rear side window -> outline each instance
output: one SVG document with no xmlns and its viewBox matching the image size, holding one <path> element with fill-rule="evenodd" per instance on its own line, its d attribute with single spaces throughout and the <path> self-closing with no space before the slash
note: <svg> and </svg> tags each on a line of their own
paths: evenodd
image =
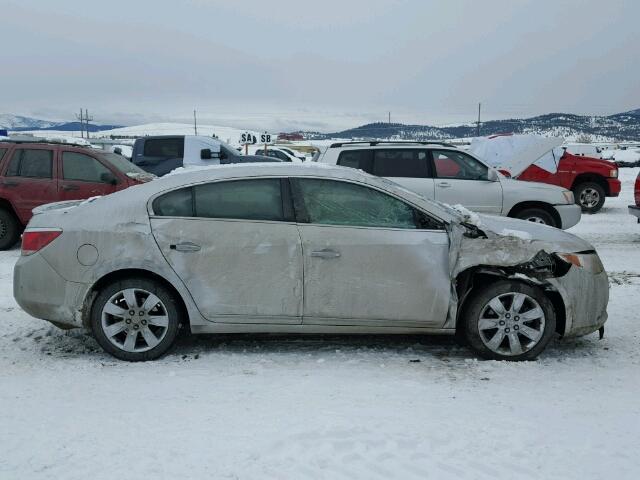
<svg viewBox="0 0 640 480">
<path fill-rule="evenodd" d="M 280 221 L 284 220 L 283 204 L 279 179 L 257 179 L 253 180 L 244 180 L 221 182 L 194 186 L 195 217 Z"/>
<path fill-rule="evenodd" d="M 199 185 L 170 192 L 155 199 L 153 203 L 153 210 L 155 215 L 162 216 L 196 217 L 203 218 L 236 219 L 284 221 L 284 211 L 280 179 L 256 179 L 250 180 L 228 181 Z"/>
<path fill-rule="evenodd" d="M 337 165 L 359 169 L 371 173 L 370 150 L 347 150 L 340 153 L 337 161 Z"/>
<path fill-rule="evenodd" d="M 5 153 L 6 153 L 7 149 L 3 148 L 0 148 L 0 162 L 3 158 Z"/>
<path fill-rule="evenodd" d="M 428 177 L 428 167 L 427 152 L 423 150 L 411 149 L 390 149 L 388 150 L 374 150 L 373 169 L 373 174 L 377 176 L 388 177 L 397 177 L 424 178 Z"/>
<path fill-rule="evenodd" d="M 63 152 L 63 178 L 66 180 L 71 180 L 93 182 L 99 183 L 109 182 L 114 176 L 111 171 L 91 156 L 75 152 Z"/>
<path fill-rule="evenodd" d="M 193 217 L 193 205 L 192 188 L 189 187 L 167 193 L 155 199 L 153 203 L 153 210 L 155 215 L 162 216 Z"/>
<path fill-rule="evenodd" d="M 17 176 L 33 178 L 52 178 L 53 155 L 53 151 L 49 150 L 35 149 L 17 149 L 14 153 L 6 173 L 7 176 Z"/>
<path fill-rule="evenodd" d="M 177 137 L 175 138 L 149 139 L 144 142 L 144 156 L 153 157 L 178 158 L 183 157 L 184 147 L 184 137 Z"/>
</svg>

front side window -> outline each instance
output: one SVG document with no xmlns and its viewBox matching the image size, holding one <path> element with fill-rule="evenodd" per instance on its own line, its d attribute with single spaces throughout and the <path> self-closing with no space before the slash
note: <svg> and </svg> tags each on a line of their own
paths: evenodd
<svg viewBox="0 0 640 480">
<path fill-rule="evenodd" d="M 198 185 L 173 191 L 156 198 L 153 203 L 153 210 L 155 215 L 164 216 L 194 217 L 205 218 L 258 220 L 284 221 L 284 211 L 280 179 L 254 179 L 220 182 Z"/>
<path fill-rule="evenodd" d="M 7 149 L 3 148 L 0 148 L 0 162 L 3 158 L 5 153 L 6 153 Z"/>
<path fill-rule="evenodd" d="M 391 149 L 387 150 L 374 150 L 373 169 L 373 174 L 378 176 L 387 177 L 424 178 L 428 177 L 427 156 L 427 152 L 423 150 L 413 149 Z"/>
<path fill-rule="evenodd" d="M 175 137 L 177 138 L 172 138 L 150 139 L 145 141 L 144 146 L 144 156 L 149 157 L 178 158 L 183 157 L 184 147 L 184 137 Z"/>
<path fill-rule="evenodd" d="M 75 152 L 63 152 L 62 158 L 63 168 L 63 179 L 70 180 L 103 183 L 109 182 L 114 177 L 111 171 L 91 156 Z"/>
<path fill-rule="evenodd" d="M 17 149 L 14 153 L 6 173 L 7 176 L 16 176 L 34 178 L 52 178 L 53 160 L 53 150 L 31 149 Z"/>
<path fill-rule="evenodd" d="M 470 180 L 488 180 L 488 167 L 487 167 L 472 157 L 464 153 L 452 150 L 432 150 L 435 171 L 438 178 L 444 178 Z"/>
<path fill-rule="evenodd" d="M 395 198 L 379 191 L 368 187 L 340 181 L 317 179 L 297 179 L 297 183 L 304 205 L 309 222 L 316 224 L 371 227 L 417 229 L 416 212 L 414 208 Z"/>
</svg>

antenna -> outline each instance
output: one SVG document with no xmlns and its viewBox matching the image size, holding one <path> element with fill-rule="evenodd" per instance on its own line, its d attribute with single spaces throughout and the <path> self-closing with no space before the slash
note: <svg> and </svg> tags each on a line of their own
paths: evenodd
<svg viewBox="0 0 640 480">
<path fill-rule="evenodd" d="M 196 109 L 193 110 L 194 124 L 194 135 L 198 136 L 197 129 L 197 124 Z"/>
<path fill-rule="evenodd" d="M 481 119 L 481 103 L 478 103 L 478 114 L 477 127 L 476 136 L 479 137 L 480 137 Z"/>
</svg>

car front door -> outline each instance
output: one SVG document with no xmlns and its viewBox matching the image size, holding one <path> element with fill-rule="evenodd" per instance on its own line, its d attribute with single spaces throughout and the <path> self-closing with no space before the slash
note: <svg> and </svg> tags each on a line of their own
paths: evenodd
<svg viewBox="0 0 640 480">
<path fill-rule="evenodd" d="M 271 323 L 296 324 L 302 322 L 302 254 L 300 237 L 295 223 L 287 182 L 278 178 L 258 178 L 260 179 L 218 181 L 175 190 L 158 197 L 151 203 L 151 222 L 153 234 L 165 258 L 186 286 L 203 316 L 211 321 L 233 323 Z"/>
<path fill-rule="evenodd" d="M 58 171 L 60 172 L 58 186 L 60 194 L 60 200 L 68 200 L 83 199 L 95 196 L 107 195 L 117 190 L 117 182 L 115 174 L 108 168 L 96 159 L 86 154 L 73 151 L 61 151 L 61 157 L 60 161 L 61 167 Z"/>
<path fill-rule="evenodd" d="M 292 179 L 296 201 L 296 212 L 304 253 L 304 301 L 303 324 L 360 325 L 387 327 L 416 327 L 439 328 L 444 324 L 449 306 L 450 292 L 448 237 L 442 224 L 399 199 L 365 185 L 326 179 L 299 178 Z"/>
<path fill-rule="evenodd" d="M 503 192 L 501 182 L 488 180 L 488 167 L 469 155 L 455 150 L 432 150 L 433 168 L 435 175 L 435 200 L 453 205 L 460 204 L 474 211 L 486 213 L 498 214 L 502 213 Z"/>
<path fill-rule="evenodd" d="M 0 183 L 0 192 L 4 198 L 10 199 L 22 223 L 26 224 L 31 217 L 34 208 L 43 204 L 55 202 L 59 200 L 57 188 L 55 156 L 56 152 L 50 145 L 29 145 L 29 146 L 15 148 L 3 173 L 4 177 Z"/>
</svg>

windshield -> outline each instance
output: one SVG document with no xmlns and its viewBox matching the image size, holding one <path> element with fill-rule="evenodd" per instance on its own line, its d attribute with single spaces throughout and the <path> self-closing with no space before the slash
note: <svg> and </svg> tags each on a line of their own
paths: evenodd
<svg viewBox="0 0 640 480">
<path fill-rule="evenodd" d="M 147 174 L 147 172 L 131 162 L 125 157 L 118 154 L 112 153 L 99 153 L 100 157 L 105 160 L 112 165 L 121 172 L 125 174 L 134 173 Z"/>
<path fill-rule="evenodd" d="M 228 156 L 226 157 L 233 156 L 238 156 L 241 154 L 238 151 L 226 143 L 221 141 L 220 142 L 220 148 L 221 152 L 223 152 Z"/>
</svg>

